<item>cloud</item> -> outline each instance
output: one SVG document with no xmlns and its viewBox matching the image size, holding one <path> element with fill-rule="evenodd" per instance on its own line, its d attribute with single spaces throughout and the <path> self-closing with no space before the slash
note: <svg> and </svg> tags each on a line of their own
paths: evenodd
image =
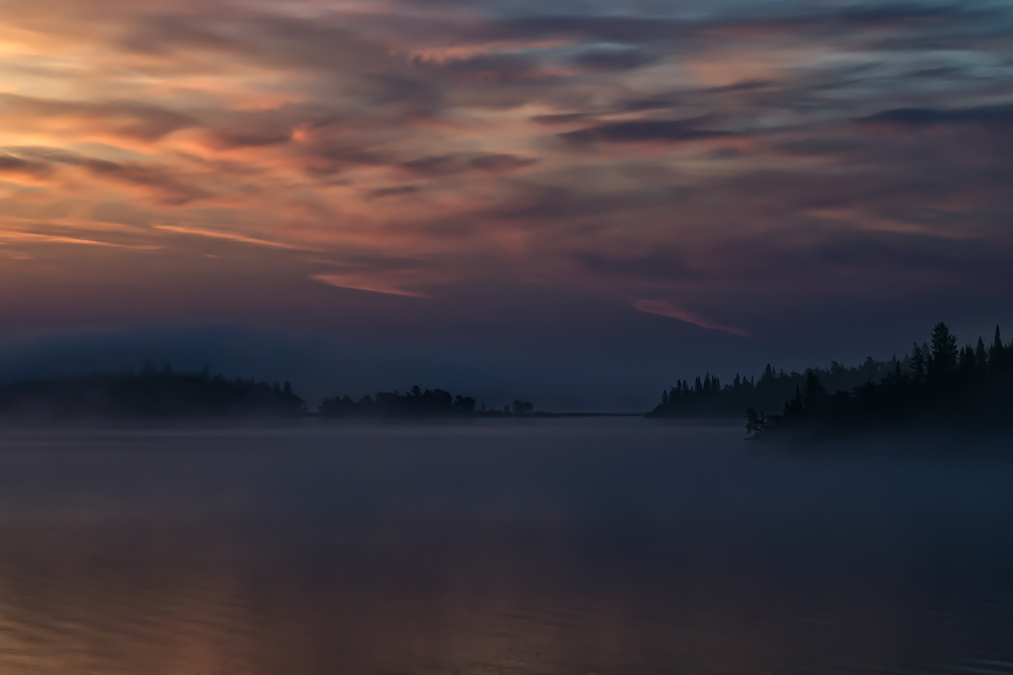
<svg viewBox="0 0 1013 675">
<path fill-rule="evenodd" d="M 605 274 L 649 280 L 678 280 L 701 279 L 705 276 L 701 270 L 693 269 L 686 256 L 686 252 L 669 245 L 646 255 L 637 255 L 621 257 L 604 255 L 594 252 L 583 252 L 574 255 L 574 259 L 584 268 L 597 274 Z"/>
<path fill-rule="evenodd" d="M 534 116 L 530 119 L 538 124 L 553 125 L 565 125 L 574 123 L 584 121 L 592 117 L 591 113 L 581 112 L 574 113 L 562 113 L 539 115 Z"/>
<path fill-rule="evenodd" d="M 382 294 L 426 299 L 431 296 L 402 288 L 397 284 L 376 276 L 353 274 L 317 274 L 310 277 L 314 280 L 336 287 Z"/>
<path fill-rule="evenodd" d="M 696 127 L 707 118 L 694 118 L 679 120 L 641 120 L 613 122 L 559 134 L 560 138 L 570 143 L 578 144 L 595 142 L 622 143 L 650 142 L 654 141 L 673 142 L 701 140 L 733 136 L 731 132 L 709 129 L 700 129 Z"/>
<path fill-rule="evenodd" d="M 0 220 L 40 242 L 26 262 L 41 278 L 98 273 L 88 256 L 109 256 L 142 279 L 158 266 L 127 262 L 133 248 L 42 246 L 47 236 L 159 247 L 150 261 L 172 260 L 178 271 L 160 280 L 165 295 L 177 294 L 196 258 L 239 303 L 257 275 L 276 265 L 296 287 L 334 294 L 333 285 L 399 295 L 477 279 L 557 285 L 667 315 L 692 311 L 700 325 L 736 326 L 757 335 L 789 329 L 830 305 L 858 314 L 912 297 L 1002 287 L 1008 276 L 996 262 L 1013 256 L 1011 138 L 1010 8 L 986 2 L 849 4 L 772 0 L 702 4 L 691 12 L 670 3 L 558 3 L 549 7 L 513 2 L 282 3 L 215 0 L 123 3 L 118 0 L 12 0 L 0 11 L 8 50 L 0 53 L 6 93 L 0 95 Z M 291 317 L 293 301 L 266 292 L 257 316 Z M 324 313 L 324 302 L 299 305 L 299 311 Z M 212 239 L 218 259 L 203 258 Z"/>
<path fill-rule="evenodd" d="M 462 157 L 455 155 L 442 155 L 425 157 L 400 163 L 400 167 L 412 173 L 425 176 L 440 176 L 460 172 L 467 167 Z"/>
<path fill-rule="evenodd" d="M 143 244 L 139 245 L 114 242 L 105 240 L 40 232 L 17 230 L 4 228 L 0 230 L 0 241 L 7 241 L 50 244 L 66 244 L 86 246 L 103 247 L 149 251 L 157 250 L 162 247 L 157 245 Z M 25 257 L 30 260 L 30 255 Z"/>
<path fill-rule="evenodd" d="M 44 176 L 49 174 L 52 170 L 52 166 L 46 162 L 31 161 L 10 155 L 4 154 L 0 154 L 0 174 L 16 174 L 32 176 Z"/>
<path fill-rule="evenodd" d="M 155 229 L 186 235 L 191 235 L 216 239 L 221 239 L 239 243 L 278 249 L 301 251 L 311 251 L 316 249 L 253 237 L 240 234 L 193 227 L 166 225 L 154 225 Z"/>
<path fill-rule="evenodd" d="M 537 62 L 517 54 L 479 54 L 469 58 L 453 59 L 441 61 L 425 60 L 418 58 L 409 61 L 413 67 L 439 77 L 447 77 L 476 85 L 506 85 L 540 80 L 552 77 L 556 74 L 553 70 L 547 69 Z"/>
<path fill-rule="evenodd" d="M 622 71 L 633 70 L 657 61 L 658 56 L 637 48 L 626 48 L 615 49 L 592 49 L 581 53 L 573 58 L 573 63 L 582 68 L 594 71 Z"/>
<path fill-rule="evenodd" d="M 1013 125 L 1013 104 L 954 109 L 920 108 L 901 108 L 888 110 L 860 119 L 859 123 L 871 125 L 889 125 L 901 127 L 921 127 L 952 124 L 965 125 L 1000 126 L 1004 127 Z"/>
<path fill-rule="evenodd" d="M 743 337 L 750 337 L 749 333 L 741 329 L 719 325 L 693 312 L 678 307 L 667 300 L 640 299 L 633 301 L 632 306 L 639 311 L 668 317 L 694 324 L 701 327 L 729 333 Z"/>
<path fill-rule="evenodd" d="M 420 188 L 414 185 L 401 185 L 382 188 L 378 188 L 368 191 L 367 196 L 368 199 L 377 199 L 387 197 L 413 194 L 419 192 Z"/>
<path fill-rule="evenodd" d="M 78 125 L 89 131 L 102 131 L 130 138 L 154 141 L 174 132 L 194 125 L 196 120 L 188 115 L 144 103 L 127 101 L 92 102 L 49 99 L 5 93 L 0 95 L 0 118 L 24 128 L 36 125 L 47 120 L 57 120 L 73 126 Z"/>
<path fill-rule="evenodd" d="M 464 172 L 473 169 L 491 173 L 501 173 L 519 170 L 537 163 L 537 159 L 519 156 L 506 153 L 482 154 L 469 157 L 464 154 L 431 156 L 402 162 L 397 166 L 411 173 L 423 176 L 432 177 L 444 176 Z"/>
<path fill-rule="evenodd" d="M 153 188 L 158 196 L 158 200 L 165 204 L 178 206 L 209 197 L 210 193 L 199 187 L 182 182 L 172 175 L 171 172 L 159 167 L 154 167 L 133 163 L 121 163 L 89 158 L 81 161 L 81 166 L 94 175 L 109 178 L 129 185 Z"/>
<path fill-rule="evenodd" d="M 493 172 L 507 172 L 521 169 L 533 165 L 539 161 L 534 158 L 520 157 L 515 155 L 505 154 L 494 154 L 482 155 L 475 157 L 470 160 L 470 166 L 484 171 Z"/>
</svg>

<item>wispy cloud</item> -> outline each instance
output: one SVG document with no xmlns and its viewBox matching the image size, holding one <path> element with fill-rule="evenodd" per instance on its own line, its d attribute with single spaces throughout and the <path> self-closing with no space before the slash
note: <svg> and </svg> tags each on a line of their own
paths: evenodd
<svg viewBox="0 0 1013 675">
<path fill-rule="evenodd" d="M 428 295 L 399 287 L 396 282 L 392 282 L 381 277 L 353 274 L 316 274 L 311 277 L 315 280 L 333 286 L 341 288 L 393 295 L 422 298 L 428 298 Z"/>
<path fill-rule="evenodd" d="M 750 337 L 749 333 L 741 329 L 720 325 L 696 313 L 678 307 L 669 301 L 652 299 L 640 299 L 633 301 L 632 306 L 639 311 L 677 319 L 703 327 L 721 331 L 745 337 Z"/>
<path fill-rule="evenodd" d="M 14 230 L 0 229 L 0 241 L 82 245 L 146 251 L 158 250 L 161 246 L 153 245 L 137 245 L 118 243 L 102 240 L 43 233 Z"/>
<path fill-rule="evenodd" d="M 186 235 L 219 239 L 240 243 L 279 249 L 306 251 L 314 251 L 318 249 L 257 238 L 229 232 L 191 227 L 170 225 L 154 225 L 155 229 Z"/>
</svg>

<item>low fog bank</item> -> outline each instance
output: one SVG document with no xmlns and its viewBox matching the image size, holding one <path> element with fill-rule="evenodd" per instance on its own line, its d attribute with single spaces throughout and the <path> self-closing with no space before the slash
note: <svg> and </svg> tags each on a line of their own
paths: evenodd
<svg viewBox="0 0 1013 675">
<path fill-rule="evenodd" d="M 693 349 L 649 352 L 608 348 L 593 344 L 533 348 L 529 345 L 490 344 L 475 340 L 364 339 L 313 333 L 294 333 L 233 326 L 200 326 L 196 327 L 141 327 L 118 330 L 55 332 L 29 335 L 10 335 L 0 338 L 0 383 L 25 379 L 85 375 L 97 372 L 139 372 L 149 360 L 159 369 L 170 363 L 175 371 L 220 373 L 229 378 L 241 377 L 267 381 L 288 381 L 313 411 L 324 398 L 349 395 L 353 400 L 382 391 L 405 391 L 414 386 L 435 387 L 475 398 L 479 407 L 501 408 L 517 399 L 532 401 L 538 411 L 646 412 L 655 405 L 658 391 L 668 382 L 668 373 L 707 369 L 714 354 L 697 355 Z"/>
<path fill-rule="evenodd" d="M 614 329 L 605 334 L 588 327 L 578 335 L 530 337 L 480 335 L 450 336 L 408 334 L 402 337 L 268 330 L 237 325 L 143 326 L 96 330 L 66 330 L 0 335 L 0 383 L 43 377 L 61 377 L 114 372 L 139 372 L 147 361 L 162 369 L 168 363 L 177 371 L 200 372 L 207 367 L 212 374 L 274 382 L 288 381 L 312 411 L 326 398 L 346 395 L 356 400 L 379 391 L 408 391 L 414 384 L 476 398 L 479 407 L 500 408 L 518 399 L 534 402 L 536 411 L 563 412 L 577 411 L 643 413 L 658 405 L 660 395 L 677 381 L 710 372 L 729 383 L 736 374 L 760 376 L 769 362 L 775 369 L 800 370 L 837 359 L 846 365 L 861 364 L 830 353 L 797 350 L 767 341 L 706 329 L 673 319 L 633 312 L 636 321 L 628 334 Z M 894 349 L 869 350 L 876 359 L 889 359 L 894 353 L 902 355 L 909 346 L 906 342 Z"/>
</svg>

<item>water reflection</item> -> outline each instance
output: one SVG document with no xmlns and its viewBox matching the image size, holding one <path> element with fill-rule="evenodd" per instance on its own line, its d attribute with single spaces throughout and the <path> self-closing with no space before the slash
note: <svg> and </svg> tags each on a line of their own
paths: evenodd
<svg viewBox="0 0 1013 675">
<path fill-rule="evenodd" d="M 752 448 L 732 429 L 659 426 L 640 420 L 578 422 L 452 427 L 348 427 L 262 432 L 87 433 L 8 436 L 0 449 L 0 672 L 197 674 L 438 673 L 1013 673 L 1013 505 L 1008 494 L 1013 465 L 997 457 L 790 456 Z"/>
</svg>

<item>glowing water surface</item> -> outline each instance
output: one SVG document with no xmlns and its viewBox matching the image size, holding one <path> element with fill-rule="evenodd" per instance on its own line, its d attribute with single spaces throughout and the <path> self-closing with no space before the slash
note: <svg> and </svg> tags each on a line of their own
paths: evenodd
<svg viewBox="0 0 1013 675">
<path fill-rule="evenodd" d="M 469 425 L 309 426 L 275 431 L 173 431 L 3 432 L 0 444 L 0 673 L 206 675 L 594 673 L 600 675 L 703 673 L 975 673 L 983 675 L 1013 673 L 1013 460 L 954 446 L 950 456 L 906 450 L 889 455 L 865 447 L 799 455 L 742 442 L 740 428 L 664 424 L 628 419 L 477 423 Z"/>
</svg>

